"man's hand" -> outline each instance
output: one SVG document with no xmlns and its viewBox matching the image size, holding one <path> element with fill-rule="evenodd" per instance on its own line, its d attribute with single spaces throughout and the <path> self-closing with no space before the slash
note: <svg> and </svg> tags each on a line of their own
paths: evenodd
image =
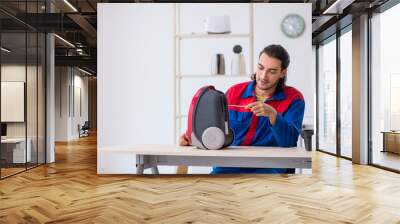
<svg viewBox="0 0 400 224">
<path fill-rule="evenodd" d="M 179 145 L 182 146 L 189 146 L 190 144 L 189 145 L 189 141 L 186 137 L 185 134 L 182 134 L 180 137 Z"/>
<path fill-rule="evenodd" d="M 271 125 L 275 125 L 276 120 L 277 112 L 274 108 L 269 105 L 264 103 L 265 102 L 258 101 L 256 102 L 254 102 L 247 105 L 246 108 L 250 110 L 257 116 L 268 116 L 270 121 Z"/>
</svg>

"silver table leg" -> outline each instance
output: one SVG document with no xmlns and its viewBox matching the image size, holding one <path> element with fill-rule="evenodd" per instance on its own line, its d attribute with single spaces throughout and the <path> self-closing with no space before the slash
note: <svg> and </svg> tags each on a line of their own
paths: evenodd
<svg viewBox="0 0 400 224">
<path fill-rule="evenodd" d="M 155 166 L 151 168 L 152 174 L 159 174 L 159 171 L 157 166 Z"/>
<path fill-rule="evenodd" d="M 149 168 L 151 166 L 152 175 L 153 174 L 159 174 L 159 171 L 156 162 L 153 162 L 157 160 L 156 157 L 149 156 L 143 155 L 136 155 L 136 168 L 137 166 L 136 173 L 139 175 L 143 174 L 145 168 Z"/>
<path fill-rule="evenodd" d="M 139 175 L 143 174 L 144 170 L 144 160 L 143 155 L 136 155 L 136 165 L 137 169 L 136 170 L 136 174 L 141 174 Z"/>
<path fill-rule="evenodd" d="M 137 165 L 137 169 L 136 173 L 139 174 L 143 174 L 144 170 L 144 164 L 139 164 Z"/>
</svg>

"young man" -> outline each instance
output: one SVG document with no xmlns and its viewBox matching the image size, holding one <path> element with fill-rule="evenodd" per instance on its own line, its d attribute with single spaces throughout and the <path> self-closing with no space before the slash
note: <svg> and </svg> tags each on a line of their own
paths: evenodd
<svg viewBox="0 0 400 224">
<path fill-rule="evenodd" d="M 237 84 L 228 89 L 226 93 L 227 100 L 229 105 L 244 105 L 247 107 L 229 107 L 229 116 L 231 128 L 233 129 L 235 137 L 232 145 L 272 146 L 287 147 L 292 147 L 297 145 L 297 140 L 300 133 L 304 114 L 305 104 L 302 94 L 297 89 L 285 85 L 287 71 L 290 61 L 289 53 L 280 45 L 269 45 L 261 51 L 256 72 L 252 77 L 252 81 L 243 83 Z M 269 169 L 261 168 L 243 168 L 221 167 L 214 167 L 212 174 L 225 173 L 293 173 L 295 169 L 283 169 L 273 168 Z M 180 145 L 188 145 L 187 137 L 183 135 L 180 140 Z"/>
</svg>

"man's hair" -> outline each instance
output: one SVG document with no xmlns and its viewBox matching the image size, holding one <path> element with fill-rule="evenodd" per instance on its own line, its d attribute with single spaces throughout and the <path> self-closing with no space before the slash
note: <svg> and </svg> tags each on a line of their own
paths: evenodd
<svg viewBox="0 0 400 224">
<path fill-rule="evenodd" d="M 290 57 L 288 53 L 285 48 L 284 48 L 280 45 L 274 45 L 274 44 L 266 47 L 260 52 L 259 57 L 264 53 L 271 57 L 275 58 L 281 61 L 281 70 L 287 69 L 290 63 Z M 280 90 L 284 88 L 286 80 L 286 75 L 285 77 L 280 79 L 278 83 L 277 90 Z M 253 75 L 252 73 L 251 79 L 254 80 L 256 79 L 256 73 L 254 73 Z"/>
</svg>

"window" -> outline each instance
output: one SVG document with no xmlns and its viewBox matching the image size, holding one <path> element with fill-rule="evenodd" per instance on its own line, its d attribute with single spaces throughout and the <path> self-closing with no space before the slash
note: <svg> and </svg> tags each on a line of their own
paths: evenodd
<svg viewBox="0 0 400 224">
<path fill-rule="evenodd" d="M 400 6 L 399 4 L 381 13 L 373 15 L 371 19 L 371 61 L 371 80 L 370 117 L 371 123 L 370 128 L 372 147 L 370 156 L 373 164 L 397 170 L 400 170 L 400 102 L 399 98 L 400 94 L 400 64 L 398 58 L 398 54 L 400 51 L 400 34 L 396 28 L 400 19 Z"/>
<path fill-rule="evenodd" d="M 352 158 L 352 38 L 351 25 L 348 31 L 341 35 L 340 40 L 340 151 L 341 156 Z"/>
<path fill-rule="evenodd" d="M 319 46 L 318 51 L 318 98 L 318 134 L 317 132 L 318 140 L 318 149 L 328 152 L 332 153 L 336 153 L 336 91 L 336 75 L 336 39 L 332 38 L 334 39 L 324 44 Z"/>
</svg>

